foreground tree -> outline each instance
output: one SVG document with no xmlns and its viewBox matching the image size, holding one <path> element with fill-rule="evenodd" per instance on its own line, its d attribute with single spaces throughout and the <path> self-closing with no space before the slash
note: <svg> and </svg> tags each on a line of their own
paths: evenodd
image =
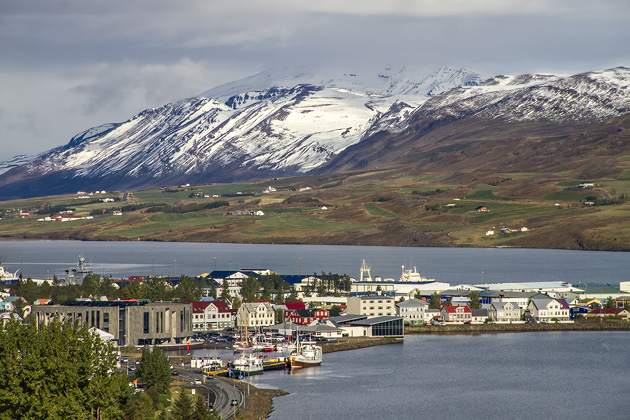
<svg viewBox="0 0 630 420">
<path fill-rule="evenodd" d="M 118 419 L 123 417 L 122 407 L 129 396 L 127 379 L 116 373 L 117 355 L 110 344 L 106 343 L 84 326 L 78 327 L 67 323 L 53 322 L 38 329 L 32 324 L 24 325 L 19 322 L 11 321 L 0 327 L 0 407 L 0 418 L 23 419 L 37 418 L 58 419 Z"/>
<path fill-rule="evenodd" d="M 151 348 L 144 348 L 142 354 L 141 360 L 136 372 L 136 377 L 144 384 L 147 389 L 153 388 L 160 393 L 168 393 L 172 377 L 171 374 L 170 364 L 166 355 L 157 347 Z"/>
<path fill-rule="evenodd" d="M 193 413 L 193 404 L 191 396 L 188 390 L 181 389 L 178 397 L 175 401 L 172 413 L 175 420 L 191 420 Z"/>
</svg>

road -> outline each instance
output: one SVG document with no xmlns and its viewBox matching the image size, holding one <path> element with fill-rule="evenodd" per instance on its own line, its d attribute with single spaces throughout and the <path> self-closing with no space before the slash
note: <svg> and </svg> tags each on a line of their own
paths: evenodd
<svg viewBox="0 0 630 420">
<path fill-rule="evenodd" d="M 172 377 L 184 383 L 186 388 L 191 389 L 195 389 L 195 392 L 204 396 L 209 404 L 213 404 L 215 410 L 219 411 L 223 419 L 231 418 L 238 406 L 243 406 L 244 402 L 244 394 L 230 382 L 219 378 L 206 379 L 204 384 L 203 377 L 205 376 L 197 369 L 193 370 L 188 366 L 180 366 L 174 365 L 175 369 L 179 375 Z M 131 377 L 134 373 L 136 362 L 140 359 L 129 358 L 122 368 Z M 237 400 L 237 406 L 232 405 L 233 400 Z"/>
<path fill-rule="evenodd" d="M 219 411 L 223 419 L 228 419 L 233 415 L 237 407 L 244 405 L 244 394 L 230 382 L 219 378 L 206 379 L 205 384 L 203 381 L 203 374 L 193 371 L 188 367 L 184 367 L 183 369 L 179 368 L 179 379 L 187 382 L 186 388 L 194 388 L 196 393 L 200 393 L 206 398 L 208 402 L 214 404 L 214 410 Z M 237 406 L 231 404 L 234 399 L 237 403 Z"/>
</svg>

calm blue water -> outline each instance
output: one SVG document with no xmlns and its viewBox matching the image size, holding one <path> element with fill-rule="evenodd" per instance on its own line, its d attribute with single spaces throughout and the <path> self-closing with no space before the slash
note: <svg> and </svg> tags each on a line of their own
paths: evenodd
<svg viewBox="0 0 630 420">
<path fill-rule="evenodd" d="M 39 278 L 65 274 L 64 269 L 77 264 L 79 254 L 83 254 L 98 274 L 128 277 L 132 275 L 196 275 L 218 269 L 269 268 L 281 274 L 304 274 L 325 271 L 358 277 L 362 258 L 371 266 L 373 276 L 399 279 L 402 265 L 415 265 L 423 276 L 453 284 L 481 282 L 560 281 L 598 283 L 614 283 L 630 280 L 630 253 L 521 249 L 436 248 L 300 245 L 131 242 L 33 241 L 0 241 L 0 261 L 7 270 L 14 271 L 21 268 L 24 275 Z"/>
<path fill-rule="evenodd" d="M 326 354 L 322 367 L 304 370 L 292 375 L 277 371 L 251 378 L 250 382 L 258 387 L 283 389 L 291 394 L 274 399 L 274 410 L 270 419 L 280 420 L 336 418 L 349 420 L 388 419 L 517 419 L 521 420 L 558 419 L 629 419 L 630 397 L 626 381 L 630 374 L 630 332 L 561 332 L 556 333 L 525 333 L 485 335 L 407 336 L 404 344 L 374 347 L 368 349 Z"/>
</svg>

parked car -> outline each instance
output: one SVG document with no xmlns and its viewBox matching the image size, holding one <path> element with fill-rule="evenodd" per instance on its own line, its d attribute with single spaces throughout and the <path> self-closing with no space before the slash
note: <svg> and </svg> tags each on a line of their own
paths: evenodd
<svg viewBox="0 0 630 420">
<path fill-rule="evenodd" d="M 178 371 L 176 370 L 172 370 L 172 375 L 174 376 L 178 376 Z"/>
</svg>

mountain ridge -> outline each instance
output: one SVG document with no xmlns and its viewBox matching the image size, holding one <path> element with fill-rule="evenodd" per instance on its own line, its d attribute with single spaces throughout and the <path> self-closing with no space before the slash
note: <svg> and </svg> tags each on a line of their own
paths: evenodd
<svg viewBox="0 0 630 420">
<path fill-rule="evenodd" d="M 319 173 L 366 168 L 372 165 L 399 164 L 434 150 L 456 150 L 466 143 L 483 141 L 479 134 L 486 125 L 520 140 L 533 130 L 543 136 L 570 135 L 583 128 L 630 112 L 630 69 L 623 67 L 568 76 L 529 74 L 514 76 L 496 76 L 482 80 L 481 75 L 466 69 L 438 68 L 427 74 L 414 73 L 413 69 L 389 67 L 368 76 L 352 73 L 329 75 L 304 72 L 299 74 L 265 72 L 206 91 L 197 96 L 143 111 L 123 123 L 105 124 L 77 134 L 65 145 L 44 153 L 21 165 L 12 165 L 0 180 L 0 197 L 7 198 L 43 192 L 34 185 L 26 185 L 35 181 L 50 193 L 70 192 L 87 185 L 106 190 L 162 186 L 179 183 L 226 182 L 272 176 L 287 176 L 310 172 Z"/>
</svg>

